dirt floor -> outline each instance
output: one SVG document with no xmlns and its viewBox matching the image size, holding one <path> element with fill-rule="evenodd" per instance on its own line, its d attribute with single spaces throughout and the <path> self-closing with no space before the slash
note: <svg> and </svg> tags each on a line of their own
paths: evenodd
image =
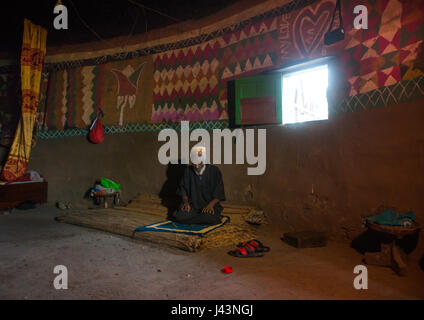
<svg viewBox="0 0 424 320">
<path fill-rule="evenodd" d="M 424 299 L 424 273 L 416 262 L 410 263 L 408 277 L 399 277 L 389 268 L 368 266 L 368 290 L 356 290 L 353 286 L 354 275 L 353 268 L 362 263 L 363 256 L 350 247 L 349 243 L 330 243 L 325 248 L 297 249 L 289 246 L 280 240 L 281 234 L 263 228 L 260 239 L 272 249 L 262 258 L 241 259 L 229 256 L 226 252 L 232 248 L 214 249 L 193 253 L 163 247 L 150 243 L 142 242 L 98 231 L 56 222 L 53 218 L 63 213 L 57 209 L 44 206 L 36 209 L 26 210 L 14 210 L 9 214 L 0 215 L 0 299 L 219 299 L 404 299 Z M 68 269 L 68 290 L 55 290 L 53 284 L 55 276 L 53 270 L 56 265 L 65 265 Z M 220 271 L 223 266 L 233 266 L 233 274 L 224 274 Z"/>
</svg>

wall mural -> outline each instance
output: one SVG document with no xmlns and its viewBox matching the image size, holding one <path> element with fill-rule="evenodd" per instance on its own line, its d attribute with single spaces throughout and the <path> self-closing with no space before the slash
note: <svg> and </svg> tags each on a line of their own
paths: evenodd
<svg viewBox="0 0 424 320">
<path fill-rule="evenodd" d="M 135 123 L 146 122 L 150 120 L 150 110 L 152 103 L 152 90 L 153 82 L 151 76 L 153 72 L 153 64 L 150 56 L 98 65 L 51 71 L 46 93 L 45 104 L 40 106 L 40 110 L 45 113 L 43 128 L 60 130 L 74 128 L 87 128 L 92 122 L 99 107 L 104 111 L 103 123 L 106 125 L 123 126 L 129 123 Z"/>
<path fill-rule="evenodd" d="M 136 94 L 137 94 L 140 76 L 146 62 L 144 62 L 138 67 L 134 71 L 134 69 L 131 65 L 127 65 L 123 70 L 111 69 L 116 78 L 118 83 L 117 92 L 117 109 L 120 110 L 119 125 L 122 126 L 123 124 L 123 120 L 124 110 L 127 104 L 131 110 L 134 106 L 136 101 Z"/>
<path fill-rule="evenodd" d="M 280 18 L 280 60 L 282 64 L 296 60 L 321 56 L 324 55 L 324 46 L 323 42 L 324 36 L 328 29 L 336 1 L 320 1 L 297 12 L 288 14 Z M 335 21 L 335 25 L 338 25 L 338 15 Z"/>
<path fill-rule="evenodd" d="M 44 105 L 40 109 L 44 115 L 44 128 L 61 130 L 71 128 L 88 128 L 98 106 L 105 111 L 105 126 L 124 127 L 130 124 L 145 123 L 149 125 L 166 124 L 171 125 L 184 119 L 196 123 L 206 123 L 228 119 L 227 108 L 227 82 L 238 77 L 256 74 L 297 60 L 328 55 L 339 55 L 342 71 L 349 86 L 349 97 L 353 97 L 376 92 L 376 98 L 384 94 L 381 88 L 386 88 L 395 95 L 393 86 L 408 81 L 415 81 L 416 87 L 421 91 L 421 82 L 417 81 L 423 74 L 423 59 L 424 21 L 423 14 L 424 0 L 414 1 L 388 0 L 370 0 L 366 2 L 369 15 L 368 30 L 353 29 L 353 8 L 365 2 L 361 0 L 342 0 L 343 19 L 346 35 L 344 40 L 328 47 L 323 44 L 324 35 L 328 28 L 336 0 L 309 1 L 305 0 L 291 3 L 251 18 L 248 23 L 238 23 L 229 31 L 199 43 L 188 45 L 175 42 L 152 54 L 146 49 L 146 55 L 136 58 L 99 64 L 88 63 L 78 67 L 51 71 Z M 334 27 L 338 26 L 339 22 L 336 16 Z"/>
</svg>

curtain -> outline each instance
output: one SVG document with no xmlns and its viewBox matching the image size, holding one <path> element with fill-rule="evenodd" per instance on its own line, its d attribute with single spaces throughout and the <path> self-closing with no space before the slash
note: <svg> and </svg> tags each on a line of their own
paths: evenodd
<svg viewBox="0 0 424 320">
<path fill-rule="evenodd" d="M 39 100 L 42 67 L 46 51 L 46 45 L 47 31 L 42 27 L 32 24 L 29 20 L 25 19 L 24 24 L 23 40 L 21 54 L 21 86 L 22 96 L 21 117 L 18 124 L 13 142 L 6 162 L 2 172 L 2 179 L 8 181 L 13 181 L 25 174 L 29 161 L 33 135 L 33 131 Z"/>
</svg>

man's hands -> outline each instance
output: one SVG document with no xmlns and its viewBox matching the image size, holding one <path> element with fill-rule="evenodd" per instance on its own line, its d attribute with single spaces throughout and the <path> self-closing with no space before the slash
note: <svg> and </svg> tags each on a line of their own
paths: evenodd
<svg viewBox="0 0 424 320">
<path fill-rule="evenodd" d="M 202 209 L 202 212 L 205 213 L 209 213 L 214 214 L 214 208 L 215 204 L 219 202 L 219 200 L 217 199 L 215 199 L 211 201 L 207 206 Z"/>
<path fill-rule="evenodd" d="M 214 207 L 219 201 L 218 199 L 214 199 L 206 206 L 202 209 L 202 213 L 207 213 L 214 214 Z M 180 208 L 181 208 L 181 210 L 189 212 L 191 209 L 191 207 L 189 203 L 188 197 L 183 197 L 183 202 Z"/>
<path fill-rule="evenodd" d="M 214 212 L 214 205 L 210 205 L 212 204 L 210 202 L 207 206 L 202 209 L 202 212 L 205 213 L 209 213 L 213 214 Z"/>
<path fill-rule="evenodd" d="M 184 196 L 186 197 L 183 197 L 183 203 L 181 207 L 181 210 L 189 212 L 191 209 L 191 207 L 188 200 L 188 197 Z"/>
</svg>

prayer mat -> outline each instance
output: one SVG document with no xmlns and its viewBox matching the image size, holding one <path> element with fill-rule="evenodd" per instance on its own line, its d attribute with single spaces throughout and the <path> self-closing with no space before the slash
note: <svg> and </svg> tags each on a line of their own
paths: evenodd
<svg viewBox="0 0 424 320">
<path fill-rule="evenodd" d="M 223 216 L 221 224 L 211 225 L 206 225 L 194 224 L 192 225 L 175 222 L 168 220 L 163 221 L 143 226 L 140 227 L 134 230 L 133 235 L 135 232 L 150 231 L 154 231 L 176 233 L 181 233 L 183 234 L 203 236 L 214 230 L 223 226 L 231 219 L 227 216 Z"/>
</svg>

